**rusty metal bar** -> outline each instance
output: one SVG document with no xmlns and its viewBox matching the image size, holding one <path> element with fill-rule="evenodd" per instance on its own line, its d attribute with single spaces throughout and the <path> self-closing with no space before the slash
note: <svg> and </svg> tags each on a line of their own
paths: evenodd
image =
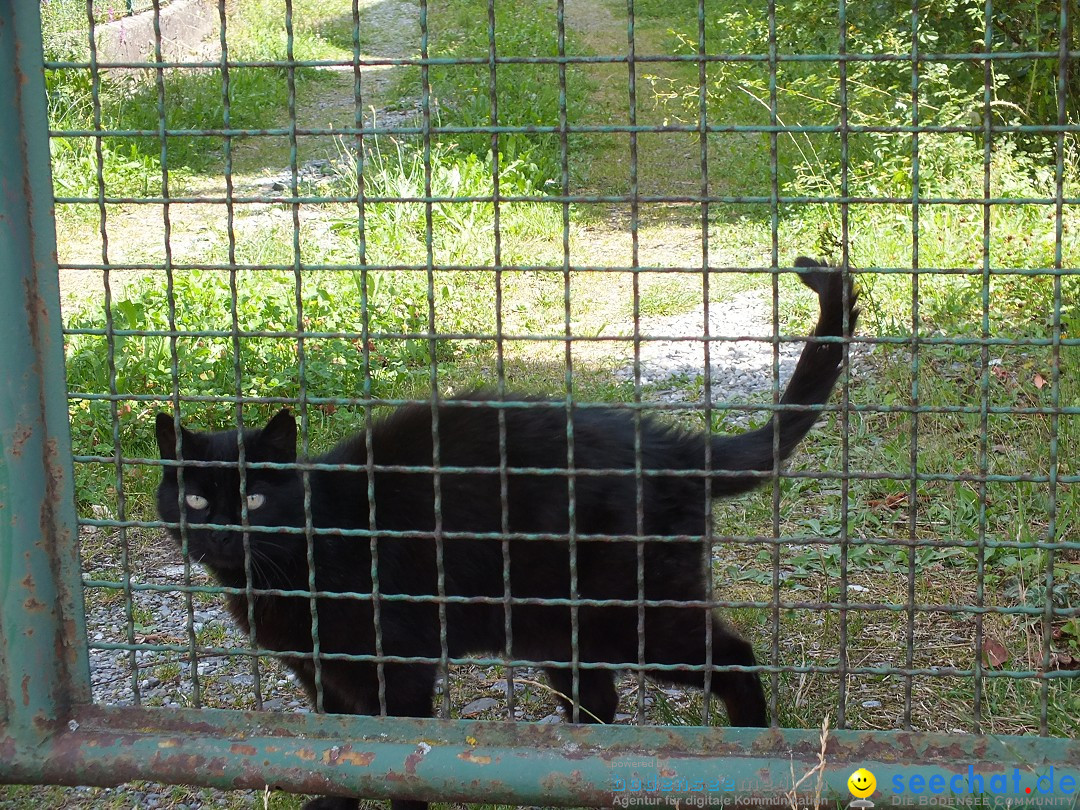
<svg viewBox="0 0 1080 810">
<path fill-rule="evenodd" d="M 584 726 L 263 713 L 215 710 L 164 710 L 88 707 L 78 710 L 67 728 L 41 745 L 26 746 L 0 736 L 0 749 L 6 766 L 0 780 L 109 786 L 139 778 L 226 788 L 262 788 L 267 785 L 296 792 L 521 804 L 615 806 L 624 803 L 699 804 L 786 805 L 794 782 L 820 764 L 821 737 L 817 731 L 728 729 L 693 727 Z M 1080 791 L 1080 741 L 1046 738 L 845 731 L 829 733 L 822 771 L 821 802 L 851 799 L 845 783 L 855 768 L 866 767 L 877 777 L 877 802 L 899 807 L 924 805 L 934 785 L 945 785 L 939 796 L 967 794 L 969 787 L 1009 797 L 1043 796 L 1050 777 L 1060 807 L 1068 807 Z M 795 790 L 800 807 L 819 794 L 815 774 Z"/>
<path fill-rule="evenodd" d="M 6 111 L 0 120 L 0 306 L 0 521 L 0 701 L 5 734 L 22 743 L 39 739 L 64 719 L 69 705 L 89 700 L 89 673 L 84 638 L 80 638 L 83 622 L 63 355 L 42 54 L 38 3 L 0 3 L 0 107 Z"/>
</svg>

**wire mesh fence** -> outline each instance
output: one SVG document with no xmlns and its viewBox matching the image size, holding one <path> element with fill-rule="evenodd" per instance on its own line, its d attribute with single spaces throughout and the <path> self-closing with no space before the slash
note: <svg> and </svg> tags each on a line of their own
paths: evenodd
<svg viewBox="0 0 1080 810">
<path fill-rule="evenodd" d="M 1051 762 L 1080 710 L 1080 604 L 1077 202 L 1075 3 L 798 3 L 490 1 L 482 9 L 456 0 L 216 3 L 214 35 L 170 51 L 157 4 L 143 14 L 153 46 L 137 59 L 102 42 L 103 4 L 54 0 L 41 6 L 90 691 L 98 707 L 284 710 L 634 725 L 770 725 L 781 728 L 1041 736 L 1025 762 Z M 884 766 L 899 802 L 914 801 L 905 766 L 921 761 L 893 734 Z M 739 790 L 804 804 L 781 755 L 767 761 L 777 780 Z M 394 798 L 481 797 L 426 786 Z M 596 801 L 609 804 L 619 788 L 608 778 Z M 831 795 L 849 796 L 824 763 Z"/>
</svg>

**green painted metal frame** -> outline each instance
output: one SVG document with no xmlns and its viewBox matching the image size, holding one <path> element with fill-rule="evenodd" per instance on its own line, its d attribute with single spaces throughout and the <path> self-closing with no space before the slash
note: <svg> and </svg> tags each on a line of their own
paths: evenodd
<svg viewBox="0 0 1080 810">
<path fill-rule="evenodd" d="M 816 731 L 649 727 L 545 726 L 517 723 L 106 707 L 92 705 L 77 545 L 46 118 L 37 2 L 1 2 L 0 7 L 0 104 L 10 113 L 0 119 L 0 441 L 4 459 L 0 471 L 0 782 L 114 785 L 134 778 L 232 788 L 274 786 L 293 791 L 526 804 L 610 806 L 650 800 L 654 803 L 788 805 L 797 793 L 800 803 L 848 799 L 847 776 L 858 766 L 873 770 L 881 787 L 918 773 L 930 785 L 937 776 L 948 784 L 974 770 L 987 781 L 996 774 L 1036 791 L 1052 768 L 1055 782 L 1080 786 L 1080 740 L 891 732 Z M 909 791 L 892 797 L 891 806 L 918 806 L 927 795 Z M 658 778 L 649 790 L 632 791 L 628 782 Z M 1061 797 L 1060 807 L 1080 807 L 1080 797 Z M 817 768 L 816 774 L 794 787 L 794 781 Z"/>
</svg>

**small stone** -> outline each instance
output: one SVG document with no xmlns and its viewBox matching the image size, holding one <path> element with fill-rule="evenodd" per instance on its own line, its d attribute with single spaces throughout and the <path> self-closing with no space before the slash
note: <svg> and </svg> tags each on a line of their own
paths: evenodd
<svg viewBox="0 0 1080 810">
<path fill-rule="evenodd" d="M 490 686 L 490 690 L 498 692 L 501 694 L 506 694 L 510 691 L 508 683 L 504 678 L 496 681 Z M 515 681 L 513 685 L 513 691 L 517 692 L 525 690 L 524 684 Z"/>
<path fill-rule="evenodd" d="M 484 697 L 472 701 L 462 708 L 460 713 L 462 717 L 473 717 L 489 709 L 499 705 L 501 702 L 496 699 L 488 697 Z"/>
<path fill-rule="evenodd" d="M 882 705 L 881 701 L 875 700 L 862 701 L 861 706 L 864 708 L 872 709 L 873 708 L 880 708 Z"/>
</svg>

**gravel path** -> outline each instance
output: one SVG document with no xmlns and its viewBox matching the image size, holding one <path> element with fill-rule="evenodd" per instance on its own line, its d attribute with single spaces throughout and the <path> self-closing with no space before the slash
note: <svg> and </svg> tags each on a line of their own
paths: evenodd
<svg viewBox="0 0 1080 810">
<path fill-rule="evenodd" d="M 770 290 L 753 290 L 734 295 L 729 300 L 710 305 L 708 335 L 726 339 L 709 341 L 709 370 L 714 405 L 770 402 L 774 378 L 774 360 L 772 300 Z M 642 341 L 640 351 L 640 379 L 649 400 L 704 404 L 705 347 L 702 310 L 698 308 L 684 314 L 640 318 L 640 334 L 656 339 Z M 776 358 L 778 369 L 778 386 L 781 392 L 793 372 L 805 343 L 800 342 L 780 342 Z M 732 410 L 725 413 L 725 426 L 736 429 L 747 426 L 756 415 L 753 411 Z M 633 357 L 628 357 L 625 364 L 616 373 L 620 379 L 634 380 Z M 857 360 L 859 347 L 852 347 L 851 353 Z M 789 335 L 782 322 L 780 335 Z M 729 338 L 756 338 L 749 340 L 733 340 Z"/>
</svg>

